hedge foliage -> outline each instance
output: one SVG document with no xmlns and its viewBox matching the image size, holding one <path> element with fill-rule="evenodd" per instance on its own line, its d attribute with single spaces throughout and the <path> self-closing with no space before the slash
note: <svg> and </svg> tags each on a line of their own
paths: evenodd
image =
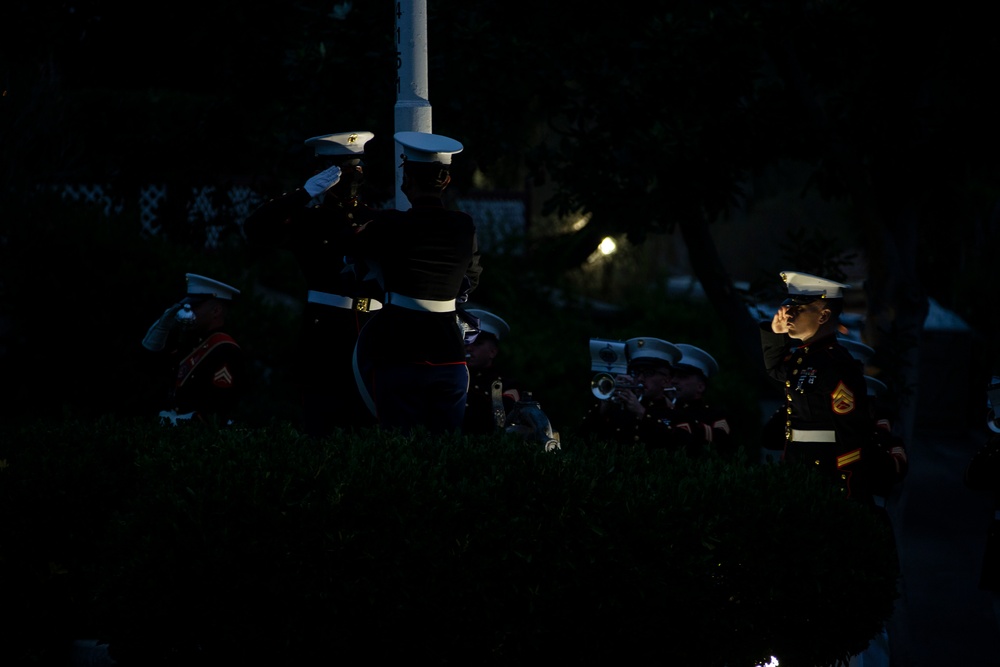
<svg viewBox="0 0 1000 667">
<path fill-rule="evenodd" d="M 224 431 L 192 425 L 165 429 L 150 420 L 107 417 L 91 420 L 42 421 L 7 429 L 0 439 L 0 521 L 5 528 L 0 560 L 7 609 L 21 610 L 8 624 L 2 664 L 59 664 L 72 638 L 101 637 L 123 665 L 328 664 L 343 660 L 416 660 L 432 664 L 511 665 L 548 658 L 563 661 L 749 667 L 776 655 L 784 667 L 824 665 L 861 649 L 890 614 L 896 593 L 896 561 L 883 525 L 806 470 L 769 464 L 745 465 L 722 459 L 563 441 L 563 450 L 546 454 L 510 435 L 487 438 L 413 436 L 376 431 L 312 440 L 285 424 Z"/>
</svg>

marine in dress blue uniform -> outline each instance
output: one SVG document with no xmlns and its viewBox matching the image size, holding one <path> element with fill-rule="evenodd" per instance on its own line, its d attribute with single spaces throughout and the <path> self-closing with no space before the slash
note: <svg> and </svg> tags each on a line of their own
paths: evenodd
<svg viewBox="0 0 1000 667">
<path fill-rule="evenodd" d="M 224 330 L 229 307 L 240 293 L 238 289 L 205 276 L 186 273 L 187 293 L 183 299 L 167 309 L 148 331 L 142 342 L 146 349 L 161 355 L 165 363 L 164 393 L 159 414 L 162 421 L 172 424 L 193 421 L 225 426 L 233 424 L 244 389 L 245 361 L 241 348 L 231 335 Z"/>
<path fill-rule="evenodd" d="M 993 433 L 987 443 L 975 453 L 966 470 L 965 483 L 971 489 L 988 491 L 994 495 L 995 516 L 989 528 L 987 543 L 979 579 L 979 588 L 1000 594 L 1000 435 Z"/>
<path fill-rule="evenodd" d="M 285 249 L 293 254 L 305 280 L 307 291 L 295 360 L 295 375 L 302 393 L 303 429 L 314 436 L 325 436 L 336 428 L 356 428 L 374 425 L 375 420 L 364 404 L 355 384 L 352 361 L 354 349 L 360 329 L 382 305 L 377 267 L 346 257 L 336 242 L 345 229 L 355 228 L 372 217 L 374 211 L 360 200 L 359 189 L 363 181 L 363 158 L 366 144 L 375 136 L 366 130 L 317 136 L 306 140 L 305 145 L 313 149 L 318 172 L 302 186 L 266 202 L 249 215 L 244 223 L 244 232 L 252 248 Z"/>
<path fill-rule="evenodd" d="M 987 530 L 987 538 L 982 560 L 978 584 L 979 588 L 992 594 L 994 613 L 998 626 L 1000 626 L 1000 422 L 997 418 L 996 408 L 1000 398 L 1000 377 L 993 376 L 988 393 L 988 408 L 987 425 L 990 431 L 989 439 L 971 458 L 965 471 L 964 482 L 969 489 L 989 493 L 992 498 L 994 510 L 992 519 Z"/>
<path fill-rule="evenodd" d="M 710 379 L 719 372 L 719 364 L 707 351 L 689 344 L 679 343 L 675 346 L 681 351 L 681 357 L 673 367 L 672 384 L 675 390 L 674 399 L 674 413 L 672 417 L 672 427 L 692 433 L 693 449 L 711 449 L 723 454 L 732 454 L 733 440 L 727 415 L 723 408 L 707 402 L 704 395 L 708 387 Z"/>
<path fill-rule="evenodd" d="M 344 240 L 345 254 L 376 262 L 381 268 L 385 294 L 383 307 L 363 328 L 355 350 L 355 377 L 381 427 L 398 429 L 408 433 L 421 426 L 432 433 L 457 432 L 462 428 L 469 382 L 464 335 L 456 308 L 477 287 L 481 271 L 475 223 L 467 213 L 446 208 L 442 196 L 450 181 L 451 156 L 463 150 L 462 144 L 451 138 L 424 132 L 398 132 L 393 137 L 402 146 L 403 172 L 402 190 L 412 206 L 406 210 L 391 209 L 377 212 L 372 219 Z"/>
<path fill-rule="evenodd" d="M 474 341 L 467 345 L 467 362 L 470 374 L 470 382 L 462 430 L 464 434 L 488 434 L 503 431 L 507 423 L 507 417 L 522 398 L 516 380 L 506 377 L 496 359 L 499 353 L 501 342 L 510 333 L 510 327 L 504 319 L 489 311 L 469 308 L 466 312 L 479 320 L 479 331 Z"/>
<path fill-rule="evenodd" d="M 801 272 L 785 271 L 781 275 L 786 284 L 788 295 L 770 322 L 762 322 L 760 328 L 763 361 L 766 372 L 780 385 L 784 395 L 785 437 L 783 462 L 812 466 L 828 477 L 845 495 L 872 506 L 871 489 L 857 488 L 853 478 L 862 468 L 862 451 L 871 438 L 872 423 L 863 368 L 838 339 L 837 329 L 843 306 L 843 292 L 849 285 Z"/>
<path fill-rule="evenodd" d="M 887 507 L 889 500 L 897 486 L 902 483 L 908 472 L 908 458 L 905 442 L 893 429 L 894 414 L 886 402 L 887 386 L 877 378 L 864 374 L 872 421 L 871 438 L 862 451 L 863 464 L 860 481 L 871 493 L 877 514 L 891 532 L 891 523 Z M 875 350 L 857 340 L 840 337 L 840 342 L 861 365 L 865 373 Z"/>
</svg>

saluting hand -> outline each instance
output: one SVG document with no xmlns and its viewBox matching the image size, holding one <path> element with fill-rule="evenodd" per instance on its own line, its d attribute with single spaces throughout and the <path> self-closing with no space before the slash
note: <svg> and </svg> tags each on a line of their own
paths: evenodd
<svg viewBox="0 0 1000 667">
<path fill-rule="evenodd" d="M 788 331 L 787 321 L 788 317 L 788 310 L 787 306 L 781 306 L 772 318 L 771 328 L 774 333 L 779 334 L 787 333 Z"/>
<path fill-rule="evenodd" d="M 304 188 L 311 197 L 316 197 L 325 192 L 338 183 L 341 177 L 341 170 L 339 166 L 334 165 L 318 173 L 306 181 Z"/>
</svg>

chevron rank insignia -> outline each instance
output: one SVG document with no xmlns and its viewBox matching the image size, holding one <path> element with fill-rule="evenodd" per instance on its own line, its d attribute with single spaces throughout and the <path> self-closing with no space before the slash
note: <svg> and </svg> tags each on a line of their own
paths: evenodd
<svg viewBox="0 0 1000 667">
<path fill-rule="evenodd" d="M 852 391 L 841 381 L 834 390 L 831 395 L 832 401 L 832 408 L 835 414 L 842 415 L 851 413 L 855 407 L 855 397 Z"/>
<path fill-rule="evenodd" d="M 233 378 L 227 366 L 222 366 L 213 376 L 213 385 L 220 387 L 230 387 L 233 383 Z"/>
</svg>

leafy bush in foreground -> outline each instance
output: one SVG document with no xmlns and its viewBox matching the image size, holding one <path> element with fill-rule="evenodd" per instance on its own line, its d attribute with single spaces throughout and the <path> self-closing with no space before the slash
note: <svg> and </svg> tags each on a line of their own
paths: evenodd
<svg viewBox="0 0 1000 667">
<path fill-rule="evenodd" d="M 160 427 L 150 422 L 107 419 L 21 427 L 0 443 L 0 513 L 8 532 L 0 560 L 13 602 L 31 608 L 11 628 L 21 636 L 19 662 L 42 661 L 44 650 L 26 656 L 24 646 L 56 645 L 84 635 L 106 638 L 122 665 L 231 664 L 250 659 L 273 665 L 317 664 L 337 660 L 419 659 L 436 664 L 518 664 L 529 659 L 747 666 L 777 655 L 783 666 L 826 664 L 863 648 L 891 612 L 895 591 L 895 564 L 883 526 L 806 470 L 770 465 L 742 466 L 718 458 L 688 459 L 684 455 L 563 443 L 563 451 L 546 454 L 514 438 L 406 437 L 379 432 L 312 440 L 285 426 L 234 431 Z"/>
</svg>

